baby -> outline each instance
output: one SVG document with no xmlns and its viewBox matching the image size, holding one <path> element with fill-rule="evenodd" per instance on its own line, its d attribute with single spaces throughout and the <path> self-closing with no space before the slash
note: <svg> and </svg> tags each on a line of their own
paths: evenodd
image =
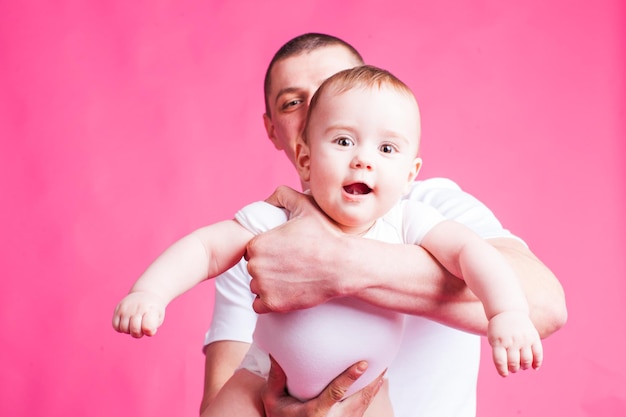
<svg viewBox="0 0 626 417">
<path fill-rule="evenodd" d="M 304 131 L 296 147 L 296 166 L 302 181 L 308 183 L 311 196 L 319 207 L 342 232 L 390 242 L 420 244 L 453 274 L 463 279 L 482 302 L 489 322 L 488 336 L 497 370 L 506 377 L 510 363 L 521 364 L 522 369 L 540 366 L 543 354 L 540 338 L 529 317 L 527 302 L 513 271 L 496 250 L 463 225 L 446 219 L 430 207 L 401 198 L 419 172 L 421 160 L 418 156 L 420 125 L 418 105 L 410 89 L 389 72 L 370 66 L 362 66 L 340 72 L 324 82 L 312 99 Z M 358 360 L 368 360 L 368 370 L 351 388 L 347 395 L 363 387 L 381 373 L 393 359 L 402 337 L 404 315 L 382 309 L 351 298 L 332 300 L 314 308 L 281 314 L 272 313 L 259 316 L 252 346 L 241 366 L 242 370 L 263 379 L 268 374 L 270 353 L 286 373 L 289 393 L 303 400 L 315 397 L 334 377 Z M 289 220 L 285 211 L 258 201 L 242 209 L 235 218 L 199 229 L 174 244 L 149 266 L 115 310 L 113 325 L 116 330 L 138 336 L 155 334 L 163 320 L 167 304 L 203 280 L 214 277 L 236 264 L 244 254 L 247 243 L 256 235 Z M 264 415 L 255 398 L 256 393 L 238 402 L 239 415 Z M 393 416 L 389 401 L 372 402 L 367 415 Z M 224 415 L 218 400 L 209 409 L 213 415 Z M 229 396 L 227 384 L 218 396 Z M 305 250 L 307 242 L 294 242 Z"/>
</svg>

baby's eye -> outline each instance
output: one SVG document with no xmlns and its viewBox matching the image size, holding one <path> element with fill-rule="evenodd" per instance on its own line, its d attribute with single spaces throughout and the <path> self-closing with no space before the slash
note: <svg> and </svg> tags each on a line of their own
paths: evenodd
<svg viewBox="0 0 626 417">
<path fill-rule="evenodd" d="M 384 153 L 392 153 L 396 151 L 396 149 L 390 144 L 384 144 L 380 146 L 380 151 Z"/>
<path fill-rule="evenodd" d="M 346 137 L 341 137 L 336 140 L 336 143 L 341 146 L 348 147 L 353 145 L 354 144 L 352 140 Z"/>
</svg>

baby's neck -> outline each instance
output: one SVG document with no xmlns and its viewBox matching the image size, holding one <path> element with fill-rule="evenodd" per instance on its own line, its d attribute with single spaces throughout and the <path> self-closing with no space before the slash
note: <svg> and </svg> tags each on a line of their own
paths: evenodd
<svg viewBox="0 0 626 417">
<path fill-rule="evenodd" d="M 348 226 L 344 225 L 334 222 L 341 231 L 346 234 L 358 236 L 362 236 L 366 234 L 374 225 L 376 222 L 375 220 L 366 224 L 354 226 Z"/>
</svg>

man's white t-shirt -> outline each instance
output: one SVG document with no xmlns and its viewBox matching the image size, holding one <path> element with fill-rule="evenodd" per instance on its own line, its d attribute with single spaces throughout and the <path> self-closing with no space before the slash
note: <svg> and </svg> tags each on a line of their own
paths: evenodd
<svg viewBox="0 0 626 417">
<path fill-rule="evenodd" d="M 390 388 L 390 396 L 396 417 L 474 417 L 476 410 L 476 386 L 480 354 L 480 337 L 457 330 L 420 317 L 406 316 L 404 336 L 395 359 L 387 370 Z M 222 340 L 227 340 L 251 343 L 257 317 L 252 308 L 253 295 L 249 288 L 250 279 L 244 260 L 215 280 L 216 290 L 212 324 L 205 338 L 205 345 Z M 459 188 L 457 184 L 447 179 L 438 178 L 415 182 L 406 199 L 420 201 L 435 208 L 445 217 L 462 223 L 484 238 L 513 237 L 500 223 L 490 210 L 479 201 Z"/>
</svg>

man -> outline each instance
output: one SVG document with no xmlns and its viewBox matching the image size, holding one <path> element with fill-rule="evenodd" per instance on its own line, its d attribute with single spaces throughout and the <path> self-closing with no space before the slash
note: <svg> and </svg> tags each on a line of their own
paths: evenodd
<svg viewBox="0 0 626 417">
<path fill-rule="evenodd" d="M 397 416 L 474 416 L 479 353 L 479 338 L 468 333 L 486 334 L 487 321 L 481 304 L 457 278 L 451 276 L 422 247 L 411 245 L 391 245 L 341 234 L 313 207 L 307 198 L 282 188 L 271 198 L 271 202 L 287 207 L 292 213 L 292 221 L 254 239 L 248 247 L 248 268 L 253 279 L 244 276 L 246 265 L 241 264 L 229 272 L 230 276 L 218 279 L 213 323 L 206 339 L 206 369 L 203 408 L 214 398 L 245 355 L 254 329 L 255 315 L 250 306 L 258 313 L 287 311 L 311 307 L 335 297 L 356 297 L 378 306 L 410 314 L 407 322 L 406 335 L 399 354 L 387 373 L 391 399 Z M 357 51 L 341 40 L 326 35 L 306 34 L 291 40 L 277 52 L 267 71 L 265 85 L 266 110 L 264 121 L 268 136 L 276 148 L 284 152 L 293 164 L 296 138 L 302 129 L 311 97 L 325 79 L 337 72 L 364 63 Z M 488 209 L 449 180 L 433 179 L 416 182 L 410 197 L 429 203 L 445 215 L 472 228 L 501 252 L 518 274 L 530 305 L 532 319 L 543 338 L 564 325 L 567 316 L 562 288 L 554 276 L 521 241 L 504 229 Z M 352 381 L 362 373 L 364 364 L 358 363 L 341 375 L 317 398 L 301 404 L 284 393 L 284 376 L 277 367 L 271 372 L 263 405 L 268 416 L 361 416 L 380 384 L 374 383 L 363 391 L 335 405 Z M 294 240 L 303 242 L 301 251 L 284 245 Z M 229 383 L 239 383 L 244 394 L 246 381 L 237 381 L 238 372 Z"/>
</svg>

